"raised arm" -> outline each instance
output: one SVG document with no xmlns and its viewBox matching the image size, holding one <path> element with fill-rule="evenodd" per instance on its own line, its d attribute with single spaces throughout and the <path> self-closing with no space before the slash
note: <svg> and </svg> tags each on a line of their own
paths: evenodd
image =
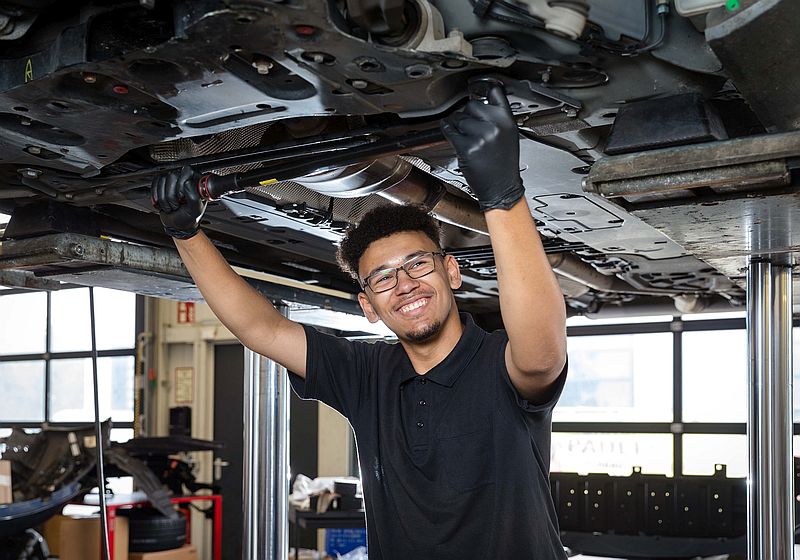
<svg viewBox="0 0 800 560">
<path fill-rule="evenodd" d="M 198 227 L 206 205 L 199 197 L 191 168 L 185 167 L 180 173 L 175 172 L 159 176 L 154 180 L 151 192 L 153 205 L 158 209 L 165 229 L 173 238 L 184 263 L 209 306 L 222 323 L 248 348 L 281 364 L 294 373 L 305 378 L 306 338 L 302 326 L 282 316 L 270 302 L 236 274 L 220 253 Z"/>
<path fill-rule="evenodd" d="M 461 170 L 478 199 L 486 218 L 497 269 L 501 314 L 510 341 L 506 350 L 506 363 L 512 383 L 523 397 L 532 402 L 548 401 L 551 386 L 562 370 L 566 359 L 565 308 L 562 294 L 549 264 L 524 195 L 525 191 L 519 173 L 519 137 L 515 121 L 502 88 L 496 85 L 489 90 L 486 102 L 472 99 L 462 111 L 457 112 L 442 123 L 443 131 L 456 149 Z"/>
</svg>

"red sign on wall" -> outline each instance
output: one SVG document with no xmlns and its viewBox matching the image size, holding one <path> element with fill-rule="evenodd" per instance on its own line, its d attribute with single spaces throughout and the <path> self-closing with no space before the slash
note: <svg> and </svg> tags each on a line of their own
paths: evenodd
<svg viewBox="0 0 800 560">
<path fill-rule="evenodd" d="M 177 313 L 177 323 L 193 323 L 195 320 L 195 302 L 178 302 Z"/>
</svg>

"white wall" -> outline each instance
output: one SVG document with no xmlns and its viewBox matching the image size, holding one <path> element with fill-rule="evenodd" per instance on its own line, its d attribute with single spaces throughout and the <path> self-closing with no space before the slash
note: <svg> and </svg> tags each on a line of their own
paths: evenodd
<svg viewBox="0 0 800 560">
<path fill-rule="evenodd" d="M 213 440 L 214 402 L 214 343 L 234 341 L 235 337 L 222 325 L 205 304 L 196 304 L 194 321 L 190 323 L 178 323 L 178 302 L 167 300 L 158 300 L 154 328 L 156 349 L 156 387 L 155 418 L 150 420 L 155 429 L 154 436 L 168 436 L 169 418 L 169 407 L 188 406 L 192 409 L 192 437 L 202 439 Z M 200 560 L 211 560 L 212 521 L 205 519 L 201 513 L 192 510 L 191 534 L 193 544 L 197 545 Z M 195 474 L 198 481 L 210 483 L 213 477 L 212 452 L 208 451 L 188 454 L 197 466 Z M 208 507 L 201 502 L 199 507 Z"/>
</svg>

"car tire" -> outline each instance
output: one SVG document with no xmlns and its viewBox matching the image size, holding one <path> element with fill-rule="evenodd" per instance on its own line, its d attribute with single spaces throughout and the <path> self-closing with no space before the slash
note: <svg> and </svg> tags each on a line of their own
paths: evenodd
<svg viewBox="0 0 800 560">
<path fill-rule="evenodd" d="M 186 538 L 186 520 L 183 514 L 174 519 L 165 516 L 153 508 L 138 508 L 129 510 L 119 510 L 117 514 L 129 518 L 129 552 L 154 552 L 179 548 L 185 544 Z"/>
</svg>

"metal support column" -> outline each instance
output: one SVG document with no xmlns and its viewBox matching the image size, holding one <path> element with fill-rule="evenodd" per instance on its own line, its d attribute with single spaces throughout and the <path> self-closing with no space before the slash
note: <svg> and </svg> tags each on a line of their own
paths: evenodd
<svg viewBox="0 0 800 560">
<path fill-rule="evenodd" d="M 749 369 L 749 409 L 747 429 L 749 449 L 748 507 L 748 559 L 753 560 L 789 560 L 793 557 L 794 517 L 792 446 L 792 289 L 790 266 L 761 261 L 752 261 L 748 267 L 747 306 L 748 355 Z"/>
<path fill-rule="evenodd" d="M 244 436 L 244 455 L 243 478 L 244 492 L 243 557 L 249 560 L 284 560 L 288 555 L 288 500 L 290 476 L 289 471 L 289 384 L 287 372 L 282 366 L 247 349 L 245 357 Z M 288 316 L 288 307 L 276 306 L 284 316 Z"/>
</svg>

